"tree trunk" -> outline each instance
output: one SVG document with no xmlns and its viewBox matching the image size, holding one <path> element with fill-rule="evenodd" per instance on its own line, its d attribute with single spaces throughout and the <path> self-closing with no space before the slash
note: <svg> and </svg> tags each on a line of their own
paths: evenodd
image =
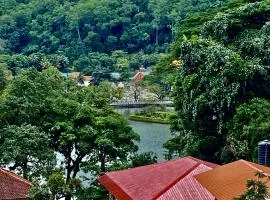
<svg viewBox="0 0 270 200">
<path fill-rule="evenodd" d="M 172 36 L 172 40 L 173 40 L 175 35 L 174 26 L 173 21 L 171 27 Z"/>
<path fill-rule="evenodd" d="M 159 45 L 159 27 L 157 25 L 156 30 L 156 45 Z"/>
<path fill-rule="evenodd" d="M 77 34 L 78 34 L 78 38 L 81 42 L 81 37 L 80 33 L 79 26 L 76 26 Z"/>
<path fill-rule="evenodd" d="M 138 101 L 138 97 L 136 89 L 134 92 L 134 99 L 136 103 Z"/>
<path fill-rule="evenodd" d="M 82 160 L 85 156 L 85 154 L 78 156 L 73 165 L 73 173 L 72 178 L 76 178 L 76 176 L 80 169 L 80 165 L 82 161 Z"/>
<path fill-rule="evenodd" d="M 102 151 L 101 150 L 100 156 L 101 168 L 101 172 L 106 172 L 106 168 L 105 161 L 106 156 L 104 152 Z"/>
<path fill-rule="evenodd" d="M 22 166 L 23 176 L 24 179 L 28 179 L 28 172 L 27 165 L 27 161 L 25 161 Z"/>
<path fill-rule="evenodd" d="M 69 182 L 71 178 L 71 175 L 73 168 L 72 164 L 71 166 L 72 158 L 71 156 L 72 150 L 70 146 L 68 146 L 68 156 L 67 161 L 66 165 L 67 164 L 66 168 L 67 172 L 66 177 L 66 183 L 67 183 Z"/>
</svg>

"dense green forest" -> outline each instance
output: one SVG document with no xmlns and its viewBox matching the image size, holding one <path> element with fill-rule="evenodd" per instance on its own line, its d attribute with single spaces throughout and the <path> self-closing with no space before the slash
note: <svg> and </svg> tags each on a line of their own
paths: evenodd
<svg viewBox="0 0 270 200">
<path fill-rule="evenodd" d="M 178 68 L 174 96 L 177 115 L 172 126 L 175 136 L 172 140 L 168 141 L 165 146 L 168 150 L 168 156 L 190 154 L 208 160 L 220 163 L 226 163 L 236 159 L 257 160 L 257 146 L 259 141 L 269 138 L 270 81 L 269 77 L 270 51 L 269 41 L 270 1 L 252 1 L 232 0 L 228 5 L 188 18 L 180 28 L 186 27 L 186 30 L 178 30 L 188 34 L 178 39 L 173 46 L 172 58 L 179 59 L 180 64 Z M 202 24 L 205 20 L 196 21 L 200 16 L 210 20 Z M 189 24 L 185 23 L 194 21 Z"/>
<path fill-rule="evenodd" d="M 0 5 L 0 63 L 6 63 L 11 70 L 15 73 L 21 68 L 34 67 L 39 70 L 44 67 L 44 62 L 48 62 L 57 67 L 62 71 L 66 71 L 68 69 L 78 71 L 90 75 L 94 72 L 109 72 L 116 71 L 124 73 L 138 69 L 142 66 L 146 68 L 156 63 L 160 54 L 168 51 L 171 42 L 176 32 L 176 28 L 186 17 L 209 8 L 218 6 L 227 1 L 205 0 L 201 1 L 193 0 L 186 0 L 182 1 L 176 0 L 41 0 L 1 0 Z"/>
</svg>

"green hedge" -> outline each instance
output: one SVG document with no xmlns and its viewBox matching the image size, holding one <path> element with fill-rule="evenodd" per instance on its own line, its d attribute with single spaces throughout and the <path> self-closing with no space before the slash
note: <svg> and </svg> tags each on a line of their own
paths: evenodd
<svg viewBox="0 0 270 200">
<path fill-rule="evenodd" d="M 133 115 L 130 115 L 129 119 L 131 120 L 138 121 L 147 122 L 154 123 L 167 124 L 171 123 L 167 120 L 161 119 L 156 118 L 154 119 L 155 118 L 145 117 Z"/>
<path fill-rule="evenodd" d="M 130 115 L 129 118 L 130 120 L 139 121 L 155 123 L 168 124 L 170 123 L 170 118 L 173 114 L 173 112 L 157 112 L 153 113 L 138 113 Z"/>
</svg>

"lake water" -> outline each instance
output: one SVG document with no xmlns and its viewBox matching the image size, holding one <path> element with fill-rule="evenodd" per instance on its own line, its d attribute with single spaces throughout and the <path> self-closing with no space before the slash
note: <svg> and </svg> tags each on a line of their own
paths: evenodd
<svg viewBox="0 0 270 200">
<path fill-rule="evenodd" d="M 170 133 L 169 127 L 170 126 L 166 124 L 150 123 L 135 121 L 128 120 L 130 125 L 133 129 L 135 132 L 139 134 L 141 139 L 139 143 L 138 142 L 139 149 L 139 153 L 152 151 L 152 152 L 156 153 L 159 162 L 160 161 L 164 160 L 164 150 L 163 145 L 166 141 L 172 137 Z M 130 114 L 143 111 L 145 109 L 141 108 L 127 108 L 123 109 L 116 109 L 117 112 L 123 114 L 123 115 L 127 119 Z"/>
</svg>

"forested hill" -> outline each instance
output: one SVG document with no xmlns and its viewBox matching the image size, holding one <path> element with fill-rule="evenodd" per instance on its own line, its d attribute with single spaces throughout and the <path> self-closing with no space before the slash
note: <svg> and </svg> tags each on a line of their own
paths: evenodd
<svg viewBox="0 0 270 200">
<path fill-rule="evenodd" d="M 186 17 L 196 13 L 204 11 L 212 7 L 217 7 L 226 2 L 227 0 L 139 0 L 0 0 L 0 63 L 6 63 L 13 72 L 20 68 L 24 68 L 33 66 L 39 69 L 44 67 L 44 63 L 48 62 L 61 69 L 70 68 L 89 74 L 96 71 L 121 71 L 123 67 L 130 69 L 137 69 L 141 66 L 147 67 L 155 63 L 159 53 L 166 52 L 174 36 L 176 28 Z"/>
</svg>

